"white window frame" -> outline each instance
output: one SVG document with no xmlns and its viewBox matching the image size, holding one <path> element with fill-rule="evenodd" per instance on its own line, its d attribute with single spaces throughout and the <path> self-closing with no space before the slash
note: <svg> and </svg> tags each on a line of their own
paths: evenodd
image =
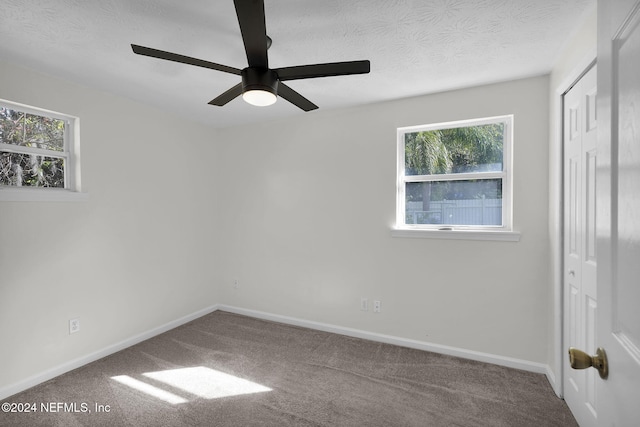
<svg viewBox="0 0 640 427">
<path fill-rule="evenodd" d="M 491 117 L 397 128 L 397 184 L 396 207 L 396 223 L 392 231 L 392 237 L 416 237 L 471 240 L 486 240 L 519 241 L 520 233 L 513 231 L 513 209 L 512 205 L 513 195 L 512 171 L 513 131 L 513 115 Z M 477 172 L 452 174 L 406 175 L 405 166 L 405 134 L 433 130 L 478 126 L 499 123 L 504 123 L 503 158 L 503 166 L 502 171 L 490 172 Z M 502 225 L 453 225 L 427 224 L 405 224 L 406 203 L 405 190 L 407 183 L 437 181 L 481 179 L 496 179 L 502 179 Z"/>
<path fill-rule="evenodd" d="M 59 158 L 63 159 L 65 165 L 64 169 L 65 179 L 64 188 L 21 187 L 0 185 L 0 201 L 75 201 L 86 200 L 87 194 L 81 191 L 80 158 L 79 118 L 61 113 L 1 99 L 0 106 L 25 113 L 52 118 L 63 121 L 65 126 L 64 133 L 64 145 L 63 152 L 29 147 L 17 147 L 11 144 L 0 143 L 0 151 L 18 153 L 27 153 Z"/>
</svg>

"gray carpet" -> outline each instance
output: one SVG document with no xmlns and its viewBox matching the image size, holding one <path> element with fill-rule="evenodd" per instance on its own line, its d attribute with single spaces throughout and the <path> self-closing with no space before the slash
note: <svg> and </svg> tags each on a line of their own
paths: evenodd
<svg viewBox="0 0 640 427">
<path fill-rule="evenodd" d="M 30 413 L 0 413 L 0 426 L 11 426 L 334 426 L 577 426 L 563 399 L 557 398 L 543 375 L 443 355 L 358 339 L 217 311 L 151 339 L 63 375 L 4 400 L 15 403 L 35 403 L 37 411 Z M 140 384 L 150 390 L 139 391 Z"/>
</svg>

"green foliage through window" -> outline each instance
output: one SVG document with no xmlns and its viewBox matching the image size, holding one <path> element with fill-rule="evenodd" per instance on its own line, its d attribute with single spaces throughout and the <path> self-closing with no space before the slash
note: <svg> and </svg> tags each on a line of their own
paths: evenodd
<svg viewBox="0 0 640 427">
<path fill-rule="evenodd" d="M 0 185 L 23 187 L 49 187 L 64 188 L 65 184 L 65 122 L 59 119 L 31 114 L 0 106 Z"/>
<path fill-rule="evenodd" d="M 405 134 L 405 175 L 422 175 L 456 173 L 490 171 L 502 171 L 504 123 L 466 127 L 432 130 Z"/>
<path fill-rule="evenodd" d="M 503 196 L 505 173 L 505 145 L 507 128 L 510 118 L 506 117 L 469 121 L 458 127 L 449 124 L 409 128 L 399 131 L 399 147 L 401 143 L 404 174 L 400 177 L 403 187 L 401 192 L 403 196 L 401 224 L 429 224 L 491 226 L 503 226 Z"/>
</svg>

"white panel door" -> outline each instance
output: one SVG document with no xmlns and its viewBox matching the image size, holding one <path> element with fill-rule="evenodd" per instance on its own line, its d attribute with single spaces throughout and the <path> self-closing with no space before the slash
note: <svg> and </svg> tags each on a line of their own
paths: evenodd
<svg viewBox="0 0 640 427">
<path fill-rule="evenodd" d="M 597 271 L 596 256 L 596 152 L 597 130 L 596 101 L 597 89 L 597 71 L 594 65 L 564 96 L 564 230 L 564 334 L 566 346 L 582 349 L 590 349 L 595 347 L 596 335 L 597 308 L 596 275 Z M 598 402 L 596 391 L 596 371 L 592 369 L 586 370 L 572 370 L 569 365 L 569 357 L 564 358 L 564 392 L 566 401 L 580 425 L 584 427 L 597 426 Z"/>
<path fill-rule="evenodd" d="M 597 247 L 599 264 L 597 277 L 599 309 L 598 318 L 597 346 L 604 348 L 608 356 L 609 372 L 608 380 L 597 379 L 597 395 L 599 399 L 598 424 L 602 426 L 627 426 L 640 425 L 640 0 L 598 0 L 598 112 L 599 128 L 598 133 L 597 218 L 598 236 Z"/>
</svg>

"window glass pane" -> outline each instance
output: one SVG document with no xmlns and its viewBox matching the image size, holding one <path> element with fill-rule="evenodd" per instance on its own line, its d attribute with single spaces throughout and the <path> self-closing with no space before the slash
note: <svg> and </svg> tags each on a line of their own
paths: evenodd
<svg viewBox="0 0 640 427">
<path fill-rule="evenodd" d="M 405 175 L 424 175 L 495 171 L 503 171 L 503 163 L 504 122 L 492 124 L 408 133 L 405 134 Z"/>
<path fill-rule="evenodd" d="M 0 143 L 9 144 L 19 146 L 38 148 L 55 151 L 62 152 L 64 148 L 64 121 L 57 119 L 30 114 L 0 106 Z"/>
<path fill-rule="evenodd" d="M 0 185 L 32 187 L 49 187 L 64 188 L 64 160 L 61 158 L 56 158 L 30 154 L 16 153 L 0 152 Z"/>
<path fill-rule="evenodd" d="M 477 225 L 502 226 L 502 179 L 496 179 L 481 180 L 439 181 L 406 183 L 405 191 L 406 205 L 405 224 Z"/>
</svg>

